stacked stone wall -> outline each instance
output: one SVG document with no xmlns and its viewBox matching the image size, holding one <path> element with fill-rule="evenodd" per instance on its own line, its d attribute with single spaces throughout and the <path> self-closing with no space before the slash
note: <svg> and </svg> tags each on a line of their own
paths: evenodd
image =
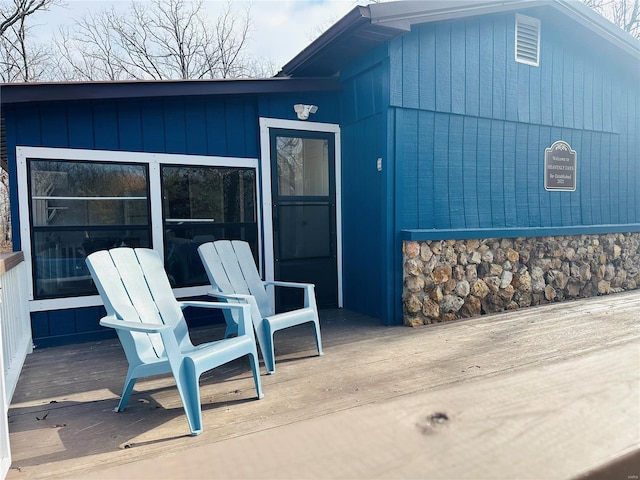
<svg viewBox="0 0 640 480">
<path fill-rule="evenodd" d="M 635 289 L 640 285 L 640 233 L 617 233 L 615 234 L 467 240 L 427 241 L 404 241 L 403 246 L 403 308 L 405 325 L 416 326 L 572 299 L 601 295 Z"/>
</svg>

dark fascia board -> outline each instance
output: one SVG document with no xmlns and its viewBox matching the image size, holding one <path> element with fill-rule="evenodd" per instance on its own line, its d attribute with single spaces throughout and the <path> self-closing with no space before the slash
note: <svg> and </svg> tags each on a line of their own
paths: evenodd
<svg viewBox="0 0 640 480">
<path fill-rule="evenodd" d="M 548 7 L 553 8 L 592 31 L 608 42 L 636 59 L 640 59 L 640 41 L 607 20 L 579 1 L 575 0 L 491 0 L 484 1 L 472 0 L 411 0 L 371 4 L 366 7 L 356 7 L 335 24 L 283 67 L 277 76 L 304 76 L 305 72 L 314 71 L 310 68 L 318 54 L 334 58 L 334 74 L 338 73 L 342 65 L 340 58 L 340 51 L 355 34 L 357 30 L 377 28 L 386 35 L 380 35 L 379 44 L 392 38 L 389 32 L 396 32 L 396 36 L 410 31 L 413 25 L 450 20 L 474 16 L 524 10 L 540 7 Z"/>
<path fill-rule="evenodd" d="M 293 76 L 299 67 L 306 68 L 306 65 L 314 61 L 317 55 L 333 47 L 339 48 L 342 43 L 348 40 L 351 35 L 356 31 L 371 24 L 369 11 L 369 7 L 358 6 L 354 8 L 311 43 L 283 67 L 276 77 L 284 77 Z M 400 30 L 398 34 L 404 33 Z"/>
<path fill-rule="evenodd" d="M 93 82 L 37 83 L 20 83 L 0 84 L 0 101 L 3 105 L 29 102 L 48 101 L 93 100 L 132 98 L 190 96 L 235 95 L 286 93 L 312 91 L 338 91 L 341 87 L 337 79 L 325 78 L 270 78 L 266 79 L 201 80 L 163 81 L 127 81 Z"/>
</svg>

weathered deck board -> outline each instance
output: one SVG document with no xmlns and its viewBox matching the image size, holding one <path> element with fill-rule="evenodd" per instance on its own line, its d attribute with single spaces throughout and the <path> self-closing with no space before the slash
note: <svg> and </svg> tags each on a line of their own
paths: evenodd
<svg viewBox="0 0 640 480">
<path fill-rule="evenodd" d="M 398 404 L 408 417 L 425 414 L 408 399 L 436 395 L 449 400 L 442 407 L 459 403 L 459 411 L 484 412 L 500 419 L 500 402 L 505 402 L 503 415 L 534 402 L 554 399 L 556 385 L 545 389 L 546 400 L 536 395 L 534 385 L 543 384 L 551 369 L 593 357 L 602 361 L 610 351 L 612 366 L 623 354 L 640 369 L 640 291 L 551 305 L 421 328 L 381 327 L 376 320 L 343 311 L 322 312 L 324 357 L 316 357 L 310 326 L 300 326 L 276 334 L 277 373 L 262 378 L 266 398 L 256 401 L 247 360 L 233 362 L 203 376 L 202 387 L 204 434 L 190 438 L 178 394 L 170 376 L 140 381 L 125 413 L 113 414 L 127 365 L 117 340 L 35 351 L 28 359 L 10 409 L 11 444 L 14 462 L 7 479 L 36 478 L 67 478 L 114 466 L 214 444 L 222 440 L 257 434 L 285 425 L 307 425 L 327 417 L 329 425 L 340 411 L 359 419 L 372 409 L 387 418 Z M 587 416 L 590 401 L 603 414 L 628 421 L 635 421 L 616 409 L 615 399 L 590 388 L 584 377 L 565 373 L 561 385 L 566 385 L 563 395 L 577 394 Z M 534 408 L 527 413 L 530 425 L 543 424 L 552 431 L 554 413 Z M 194 331 L 194 339 L 216 338 L 223 333 L 221 327 Z M 467 438 L 459 431 L 460 448 L 471 447 L 474 430 L 469 423 Z M 592 371 L 599 376 L 622 372 L 605 369 Z M 475 471 L 460 469 L 455 472 L 470 479 Z M 439 452 L 443 466 L 449 462 L 445 449 Z M 589 469 L 588 458 L 601 458 L 594 454 L 590 457 L 577 457 Z M 502 392 L 491 405 L 491 389 Z M 562 439 L 563 422 L 558 420 L 558 442 Z M 398 445 L 394 453 L 400 455 L 406 446 Z M 567 414 L 565 406 L 560 404 L 556 412 Z M 602 430 L 603 442 L 613 433 Z M 492 473 L 490 462 L 481 471 Z M 634 440 L 640 448 L 640 431 Z M 534 447 L 546 451 L 538 441 Z M 483 463 L 480 456 L 473 461 Z"/>
</svg>

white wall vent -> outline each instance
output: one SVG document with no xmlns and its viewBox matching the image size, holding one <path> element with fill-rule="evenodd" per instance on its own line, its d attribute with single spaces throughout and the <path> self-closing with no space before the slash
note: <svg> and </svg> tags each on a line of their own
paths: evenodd
<svg viewBox="0 0 640 480">
<path fill-rule="evenodd" d="M 540 20 L 538 19 L 519 14 L 516 14 L 515 37 L 515 61 L 534 66 L 539 66 L 540 42 Z"/>
</svg>

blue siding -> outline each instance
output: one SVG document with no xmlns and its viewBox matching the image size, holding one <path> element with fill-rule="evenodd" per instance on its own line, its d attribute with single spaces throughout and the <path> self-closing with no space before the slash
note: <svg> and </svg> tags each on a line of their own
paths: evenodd
<svg viewBox="0 0 640 480">
<path fill-rule="evenodd" d="M 313 120 L 337 123 L 339 110 L 336 93 L 320 93 L 288 94 L 267 96 L 175 98 L 72 102 L 34 102 L 28 105 L 8 106 L 5 110 L 10 171 L 12 178 L 16 178 L 15 145 L 185 154 L 246 157 L 259 157 L 259 115 L 295 119 L 293 103 L 314 103 L 320 108 Z M 32 327 L 36 346 L 48 346 L 76 341 L 92 340 L 115 336 L 112 330 L 98 327 L 98 319 L 104 314 L 102 307 L 32 313 Z M 12 181 L 11 188 L 14 247 L 20 248 L 16 184 Z M 371 248 L 378 249 L 380 245 L 374 243 Z M 360 298 L 367 298 L 361 291 Z M 381 283 L 373 291 L 379 291 Z M 375 255 L 369 251 L 368 258 Z"/>
<path fill-rule="evenodd" d="M 389 101 L 389 68 L 385 49 L 372 52 L 346 69 L 343 74 L 343 88 L 340 99 L 342 108 L 341 123 L 342 161 L 343 289 L 345 307 L 362 313 L 377 316 L 385 323 L 393 323 L 397 304 L 393 293 L 397 283 L 395 242 L 395 233 L 392 214 L 394 206 L 393 180 L 395 172 L 393 147 L 386 144 L 388 123 L 386 107 Z M 418 119 L 407 119 L 406 126 L 416 132 Z M 401 84 L 394 94 L 402 98 L 403 92 L 409 92 L 410 88 Z M 411 211 L 407 213 L 415 221 L 418 217 L 416 204 L 412 202 Z M 416 193 L 418 180 L 415 176 L 409 188 Z M 382 158 L 382 172 L 376 169 L 377 158 Z M 417 90 L 411 94 L 418 99 Z"/>
<path fill-rule="evenodd" d="M 640 162 L 636 162 L 638 147 L 638 78 L 632 78 L 611 60 L 586 47 L 581 40 L 573 42 L 543 21 L 540 66 L 534 67 L 514 62 L 514 14 L 506 14 L 418 26 L 402 37 L 391 42 L 390 66 L 404 65 L 404 72 L 390 72 L 391 92 L 401 91 L 403 95 L 391 95 L 391 107 L 396 109 L 398 124 L 394 134 L 397 168 L 397 229 L 445 229 L 543 227 L 639 223 Z M 577 187 L 575 192 L 545 191 L 544 186 L 544 150 L 557 140 L 566 140 L 578 154 Z M 416 49 L 419 62 L 417 76 L 421 85 L 413 87 L 416 76 Z"/>
</svg>

